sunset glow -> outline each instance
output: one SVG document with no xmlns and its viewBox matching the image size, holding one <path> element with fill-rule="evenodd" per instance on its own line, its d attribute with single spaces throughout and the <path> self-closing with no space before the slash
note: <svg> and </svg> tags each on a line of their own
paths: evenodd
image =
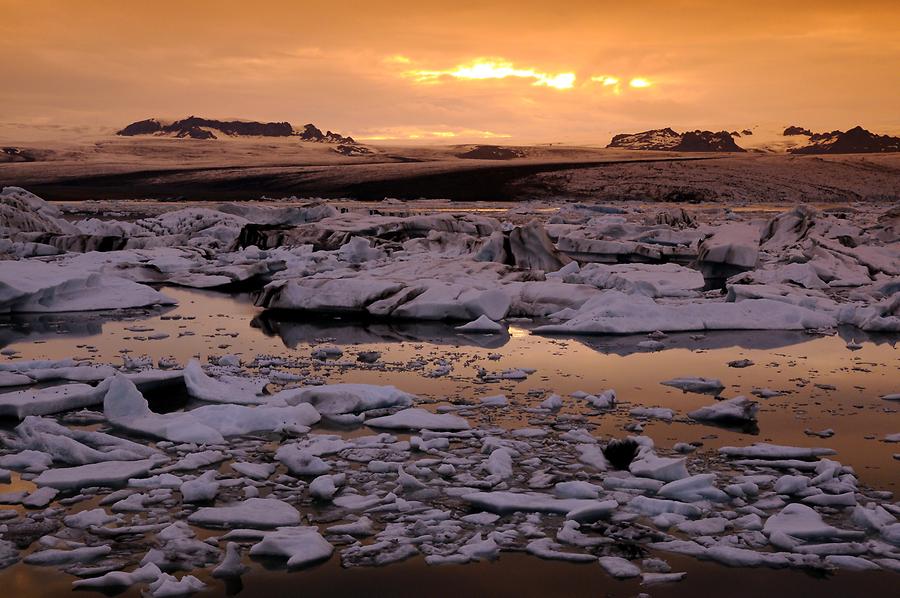
<svg viewBox="0 0 900 598">
<path fill-rule="evenodd" d="M 576 78 L 575 74 L 570 72 L 554 74 L 543 73 L 530 68 L 517 68 L 510 62 L 497 59 L 481 59 L 446 70 L 417 70 L 409 71 L 403 74 L 421 83 L 435 83 L 447 78 L 478 80 L 515 78 L 528 79 L 532 80 L 531 84 L 535 86 L 544 86 L 559 89 L 571 89 L 574 85 Z"/>
<path fill-rule="evenodd" d="M 208 0 L 113 3 L 100 0 L 0 0 L 0 124 L 53 126 L 81 125 L 111 129 L 148 116 L 176 119 L 195 113 L 210 117 L 315 123 L 356 137 L 398 132 L 397 140 L 430 132 L 454 131 L 453 141 L 479 140 L 461 131 L 499 131 L 521 141 L 574 141 L 591 143 L 622 131 L 638 131 L 661 127 L 740 130 L 758 124 L 777 128 L 796 121 L 817 131 L 851 127 L 862 122 L 885 132 L 900 131 L 896 106 L 900 91 L 899 3 L 882 1 L 801 0 L 788 6 L 764 0 L 751 6 L 738 3 L 648 1 L 639 10 L 617 3 L 574 1 L 554 5 L 527 0 L 481 3 L 323 1 L 266 3 L 266 8 L 233 0 Z"/>
</svg>

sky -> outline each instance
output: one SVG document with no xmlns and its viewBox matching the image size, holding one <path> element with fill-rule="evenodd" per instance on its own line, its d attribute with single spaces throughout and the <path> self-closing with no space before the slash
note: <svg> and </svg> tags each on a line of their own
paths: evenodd
<svg viewBox="0 0 900 598">
<path fill-rule="evenodd" d="M 605 143 L 613 133 L 659 128 L 727 130 L 800 124 L 815 130 L 844 129 L 859 124 L 878 132 L 900 131 L 900 2 L 893 0 L 754 2 L 651 0 L 636 2 L 577 1 L 453 2 L 406 1 L 206 1 L 0 0 L 0 122 L 47 126 L 117 127 L 148 117 L 175 119 L 190 115 L 313 124 L 369 141 L 471 141 Z"/>
</svg>

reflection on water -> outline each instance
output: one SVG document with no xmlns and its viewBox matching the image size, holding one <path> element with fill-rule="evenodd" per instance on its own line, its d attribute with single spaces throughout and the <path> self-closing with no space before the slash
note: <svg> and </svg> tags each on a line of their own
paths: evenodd
<svg viewBox="0 0 900 598">
<path fill-rule="evenodd" d="M 444 323 L 405 321 L 389 322 L 378 320 L 352 318 L 343 316 L 301 315 L 279 312 L 265 311 L 251 321 L 251 326 L 258 328 L 267 335 L 280 337 L 286 347 L 294 349 L 301 345 L 313 342 L 319 338 L 328 337 L 333 344 L 346 345 L 411 342 L 427 342 L 434 345 L 469 345 L 484 348 L 500 348 L 508 342 L 510 337 L 508 333 L 489 335 L 463 334 Z"/>
<path fill-rule="evenodd" d="M 722 332 L 703 335 L 675 334 L 663 339 L 664 351 L 649 352 L 637 347 L 647 337 L 544 337 L 528 334 L 529 324 L 516 324 L 507 335 L 462 335 L 446 324 L 363 321 L 330 316 L 289 317 L 276 313 L 260 313 L 247 296 L 169 288 L 164 291 L 180 303 L 170 310 L 0 318 L 0 342 L 24 358 L 92 357 L 97 362 L 121 363 L 122 355 L 173 356 L 182 363 L 191 358 L 236 353 L 248 361 L 261 354 L 286 357 L 294 367 L 329 382 L 359 382 L 395 385 L 433 403 L 461 402 L 504 392 L 512 407 L 468 416 L 482 425 L 528 426 L 528 412 L 551 391 L 564 396 L 579 389 L 592 392 L 614 387 L 621 403 L 615 412 L 599 413 L 570 398 L 562 412 L 582 415 L 594 435 L 623 437 L 626 425 L 636 421 L 627 414 L 632 406 L 669 407 L 678 414 L 674 422 L 647 420 L 643 431 L 665 449 L 677 442 L 701 442 L 711 458 L 716 447 L 762 441 L 804 446 L 834 447 L 841 462 L 854 466 L 863 484 L 898 492 L 900 462 L 892 458 L 898 447 L 880 440 L 900 430 L 896 404 L 879 399 L 881 395 L 899 392 L 897 336 L 869 336 L 849 328 L 834 336 L 811 336 L 801 332 Z M 288 595 L 299 587 L 313 593 L 397 595 L 456 595 L 473 592 L 494 595 L 633 595 L 641 591 L 634 582 L 612 582 L 598 567 L 551 562 L 505 553 L 498 562 L 456 567 L 427 567 L 418 559 L 383 569 L 342 570 L 337 558 L 309 571 L 272 575 L 257 567 L 244 578 L 243 596 Z M 726 582 L 730 596 L 754 596 L 764 592 L 787 593 L 787 588 L 835 595 L 878 583 L 879 575 L 842 573 L 826 583 L 795 571 L 743 571 L 666 556 L 678 569 L 690 571 L 687 582 L 651 588 L 654 596 L 716 591 Z M 683 414 L 713 401 L 711 396 L 682 392 L 659 383 L 678 376 L 718 377 L 726 386 L 722 396 L 731 397 L 762 387 L 785 392 L 782 396 L 760 400 L 759 422 L 753 429 L 720 428 L 688 422 Z M 68 589 L 71 577 L 49 570 L 37 585 L 35 569 L 17 565 L 0 573 L 0 579 L 14 596 L 56 595 Z M 486 382 L 478 376 L 481 370 L 496 372 L 511 368 L 535 368 L 527 380 Z M 343 347 L 343 357 L 323 362 L 310 357 L 311 347 L 323 342 Z M 185 397 L 172 397 L 165 404 L 151 397 L 158 411 L 182 408 Z M 357 363 L 356 352 L 379 351 L 382 358 L 373 365 Z M 441 362 L 453 365 L 449 375 L 435 379 L 425 376 Z M 835 429 L 832 438 L 818 438 L 803 431 Z M 213 589 L 206 595 L 222 595 L 222 582 L 207 579 Z M 748 359 L 754 364 L 744 368 L 729 367 L 729 361 Z M 857 352 L 846 348 L 850 338 L 863 344 Z M 147 340 L 152 333 L 168 335 L 160 340 Z"/>
<path fill-rule="evenodd" d="M 63 358 L 88 355 L 98 362 L 121 363 L 122 355 L 173 356 L 183 363 L 192 358 L 235 353 L 248 361 L 257 355 L 285 356 L 325 382 L 358 382 L 395 385 L 433 402 L 465 401 L 503 392 L 508 396 L 514 408 L 478 415 L 490 423 L 512 426 L 526 425 L 529 416 L 521 408 L 535 405 L 549 391 L 565 395 L 578 390 L 594 392 L 613 387 L 622 405 L 616 412 L 603 414 L 584 409 L 580 401 L 570 400 L 564 409 L 584 414 L 598 435 L 624 436 L 631 406 L 668 407 L 680 415 L 712 402 L 713 398 L 660 385 L 661 381 L 682 376 L 718 377 L 725 385 L 723 396 L 749 395 L 755 387 L 785 391 L 785 395 L 760 400 L 758 430 L 721 428 L 681 421 L 647 420 L 644 432 L 665 448 L 679 441 L 702 441 L 707 448 L 760 441 L 835 447 L 842 462 L 855 466 L 864 484 L 897 486 L 899 462 L 891 458 L 897 447 L 879 440 L 900 430 L 896 407 L 879 396 L 899 391 L 897 336 L 870 336 L 848 328 L 833 336 L 812 336 L 802 332 L 752 331 L 670 335 L 662 340 L 665 350 L 649 352 L 637 346 L 646 337 L 545 337 L 529 334 L 525 324 L 517 324 L 505 335 L 462 334 L 442 323 L 360 321 L 337 316 L 265 313 L 253 306 L 250 296 L 166 287 L 165 292 L 180 302 L 177 307 L 164 311 L 142 310 L 116 314 L 71 314 L 14 319 L 39 334 L 43 343 L 29 343 L 30 335 L 8 345 L 24 358 Z M 537 371 L 521 381 L 484 382 L 478 375 L 480 370 L 496 372 L 511 368 L 533 368 Z M 324 342 L 341 346 L 345 353 L 340 359 L 323 361 L 310 358 L 311 347 Z M 362 351 L 379 351 L 382 357 L 373 365 L 358 364 L 355 355 Z M 425 376 L 438 363 L 451 363 L 451 374 L 436 379 Z M 816 431 L 832 427 L 837 434 L 829 439 L 807 436 L 804 429 Z M 728 367 L 728 361 L 749 359 L 755 364 L 745 368 Z M 850 338 L 862 343 L 862 349 L 852 352 L 845 345 Z M 146 340 L 151 333 L 168 334 L 163 340 Z M 2 330 L 16 329 L 6 317 Z"/>
</svg>

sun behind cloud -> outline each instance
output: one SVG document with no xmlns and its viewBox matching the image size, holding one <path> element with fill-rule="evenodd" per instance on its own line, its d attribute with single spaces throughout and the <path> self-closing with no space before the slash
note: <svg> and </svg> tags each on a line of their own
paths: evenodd
<svg viewBox="0 0 900 598">
<path fill-rule="evenodd" d="M 458 65 L 450 69 L 438 70 L 427 70 L 421 69 L 405 71 L 403 75 L 419 83 L 437 83 L 447 79 L 481 80 L 515 78 L 524 79 L 530 79 L 533 86 L 543 86 L 561 90 L 573 89 L 577 77 L 574 72 L 550 73 L 542 72 L 533 68 L 523 68 L 515 66 L 511 61 L 498 58 L 480 58 L 468 63 Z"/>
</svg>

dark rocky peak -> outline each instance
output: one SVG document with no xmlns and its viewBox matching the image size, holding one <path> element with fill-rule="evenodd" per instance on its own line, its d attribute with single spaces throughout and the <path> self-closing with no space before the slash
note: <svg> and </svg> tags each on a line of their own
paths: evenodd
<svg viewBox="0 0 900 598">
<path fill-rule="evenodd" d="M 874 134 L 860 126 L 857 126 L 844 132 L 838 130 L 827 133 L 812 134 L 808 145 L 791 149 L 790 153 L 803 154 L 835 154 L 900 152 L 900 137 Z"/>
<path fill-rule="evenodd" d="M 741 152 L 746 151 L 735 144 L 732 134 L 726 131 L 715 132 L 698 130 L 684 133 L 680 133 L 668 128 L 645 131 L 640 133 L 615 135 L 607 148 L 642 150 L 701 152 Z"/>
<path fill-rule="evenodd" d="M 124 136 L 128 136 L 143 135 L 159 133 L 162 129 L 162 125 L 159 120 L 152 118 L 132 123 L 116 133 L 117 135 Z"/>
<path fill-rule="evenodd" d="M 783 136 L 795 136 L 799 135 L 810 136 L 814 134 L 808 129 L 798 126 L 789 126 L 783 130 Z"/>
</svg>

